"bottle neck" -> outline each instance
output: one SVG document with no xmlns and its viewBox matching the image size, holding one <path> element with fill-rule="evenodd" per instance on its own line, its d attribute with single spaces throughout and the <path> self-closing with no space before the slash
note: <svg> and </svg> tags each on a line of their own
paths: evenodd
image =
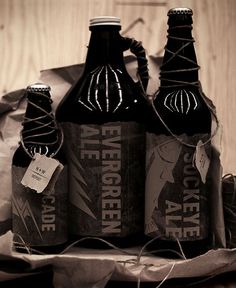
<svg viewBox="0 0 236 288">
<path fill-rule="evenodd" d="M 51 101 L 49 92 L 39 93 L 35 93 L 27 92 L 27 101 L 28 101 L 24 120 L 22 124 L 23 125 L 22 134 L 22 140 L 24 143 L 25 147 L 34 146 L 38 146 L 42 145 L 49 146 L 53 147 L 58 141 L 58 132 L 53 114 L 52 113 Z"/>
<path fill-rule="evenodd" d="M 115 26 L 111 25 L 105 26 L 101 26 L 91 27 L 91 34 L 85 66 L 85 73 L 92 71 L 98 67 L 103 66 L 108 64 L 113 65 L 120 67 L 124 66 L 123 54 L 122 43 L 122 38 L 119 33 L 120 26 Z"/>
<path fill-rule="evenodd" d="M 186 21 L 170 21 L 173 19 L 169 19 L 168 40 L 165 48 L 165 52 L 163 60 L 163 63 L 161 67 L 160 78 L 161 83 L 160 88 L 172 88 L 194 86 L 198 86 L 198 73 L 199 67 L 197 63 L 197 60 L 194 47 L 194 40 L 192 36 L 192 20 L 191 17 Z"/>
</svg>

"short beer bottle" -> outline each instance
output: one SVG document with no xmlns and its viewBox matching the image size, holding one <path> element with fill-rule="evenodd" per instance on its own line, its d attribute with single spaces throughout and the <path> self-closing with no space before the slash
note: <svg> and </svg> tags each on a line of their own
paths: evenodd
<svg viewBox="0 0 236 288">
<path fill-rule="evenodd" d="M 41 83 L 37 83 L 27 87 L 26 91 L 27 105 L 23 123 L 22 121 L 23 128 L 21 132 L 21 141 L 13 156 L 12 163 L 12 228 L 14 235 L 15 246 L 24 251 L 29 248 L 36 252 L 52 253 L 60 251 L 67 240 L 67 184 L 66 161 L 62 151 L 63 137 L 62 131 L 58 126 L 55 120 L 51 105 L 50 86 Z"/>
</svg>

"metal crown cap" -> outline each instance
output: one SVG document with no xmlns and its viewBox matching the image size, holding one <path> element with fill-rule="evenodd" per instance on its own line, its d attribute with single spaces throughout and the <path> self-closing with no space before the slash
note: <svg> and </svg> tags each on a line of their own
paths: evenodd
<svg viewBox="0 0 236 288">
<path fill-rule="evenodd" d="M 120 23 L 120 18 L 113 16 L 98 16 L 96 17 L 95 17 L 91 19 L 90 20 L 90 28 L 91 26 L 106 25 L 113 25 L 118 26 L 122 25 Z"/>
<path fill-rule="evenodd" d="M 193 11 L 189 8 L 183 7 L 176 7 L 178 8 L 173 8 L 169 10 L 167 16 L 174 15 L 193 15 Z"/>
<path fill-rule="evenodd" d="M 29 92 L 46 92 L 51 90 L 50 86 L 47 85 L 42 83 L 34 83 L 36 84 L 29 85 L 26 90 Z"/>
</svg>

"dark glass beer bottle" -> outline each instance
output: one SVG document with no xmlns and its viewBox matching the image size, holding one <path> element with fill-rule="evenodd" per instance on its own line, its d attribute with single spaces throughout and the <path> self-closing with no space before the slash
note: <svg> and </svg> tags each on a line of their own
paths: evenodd
<svg viewBox="0 0 236 288">
<path fill-rule="evenodd" d="M 108 240 L 113 244 L 122 245 L 132 245 L 132 240 L 140 240 L 137 236 L 143 234 L 144 218 L 145 160 L 145 135 L 144 122 L 147 104 L 144 93 L 140 87 L 141 82 L 135 82 L 128 73 L 125 66 L 123 55 L 123 51 L 133 47 L 133 52 L 141 57 L 137 57 L 138 63 L 145 64 L 138 67 L 142 78 L 142 85 L 146 87 L 148 78 L 147 63 L 144 50 L 139 42 L 122 37 L 119 32 L 121 28 L 119 18 L 110 16 L 91 18 L 90 25 L 91 35 L 83 73 L 79 80 L 72 86 L 59 105 L 56 111 L 56 117 L 64 129 L 65 141 L 65 148 L 69 166 L 70 220 L 70 233 L 78 238 L 87 236 L 98 237 Z"/>
<path fill-rule="evenodd" d="M 153 99 L 152 105 L 154 113 L 148 126 L 146 164 L 146 187 L 145 234 L 157 239 L 152 246 L 159 249 L 168 248 L 179 251 L 179 243 L 188 256 L 207 251 L 210 237 L 210 219 L 208 194 L 210 182 L 208 166 L 211 154 L 211 111 L 202 92 L 198 76 L 198 67 L 194 46 L 194 40 L 192 36 L 192 10 L 187 8 L 173 8 L 168 13 L 168 37 L 160 73 L 160 87 Z"/>
<path fill-rule="evenodd" d="M 21 132 L 21 141 L 13 156 L 12 163 L 12 228 L 14 235 L 15 246 L 19 248 L 18 250 L 25 251 L 29 248 L 32 248 L 32 252 L 38 252 L 52 253 L 60 251 L 67 240 L 67 183 L 66 160 L 62 151 L 63 135 L 55 120 L 51 105 L 50 87 L 41 83 L 37 83 L 26 87 L 27 106 L 23 122 L 23 128 Z M 26 171 L 29 172 L 26 180 Z M 55 175 L 59 175 L 58 180 Z M 43 188 L 42 183 L 45 183 Z"/>
</svg>

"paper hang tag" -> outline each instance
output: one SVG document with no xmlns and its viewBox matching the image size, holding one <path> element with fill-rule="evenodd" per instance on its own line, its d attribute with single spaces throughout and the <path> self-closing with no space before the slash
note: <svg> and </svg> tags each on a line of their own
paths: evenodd
<svg viewBox="0 0 236 288">
<path fill-rule="evenodd" d="M 53 189 L 57 180 L 59 175 L 63 168 L 63 165 L 57 160 L 38 153 L 36 153 L 34 158 L 31 162 L 26 171 L 21 181 L 22 185 L 23 185 L 32 189 L 39 193 L 43 192 L 44 189 L 49 185 L 50 185 L 50 189 Z"/>
<path fill-rule="evenodd" d="M 194 162 L 195 166 L 199 172 L 201 177 L 202 182 L 204 183 L 206 182 L 206 178 L 207 174 L 210 164 L 210 160 L 206 152 L 205 147 L 203 144 L 203 143 L 200 139 L 197 144 L 195 153 L 194 158 Z"/>
</svg>

